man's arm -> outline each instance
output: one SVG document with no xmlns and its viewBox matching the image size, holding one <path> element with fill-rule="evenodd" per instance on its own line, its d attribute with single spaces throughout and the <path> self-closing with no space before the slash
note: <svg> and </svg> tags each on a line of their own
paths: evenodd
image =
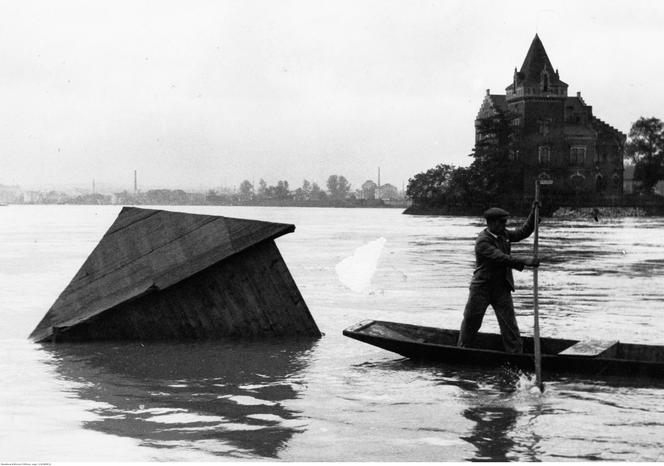
<svg viewBox="0 0 664 466">
<path fill-rule="evenodd" d="M 538 203 L 534 201 L 531 207 L 530 213 L 525 221 L 519 228 L 512 230 L 506 230 L 506 234 L 511 242 L 518 242 L 530 236 L 534 230 L 535 212 L 535 207 Z"/>
<path fill-rule="evenodd" d="M 526 265 L 528 265 L 524 259 L 519 258 L 506 254 L 496 247 L 491 240 L 484 238 L 478 240 L 476 244 L 475 251 L 477 256 L 494 263 L 506 266 L 517 270 L 522 271 Z"/>
</svg>

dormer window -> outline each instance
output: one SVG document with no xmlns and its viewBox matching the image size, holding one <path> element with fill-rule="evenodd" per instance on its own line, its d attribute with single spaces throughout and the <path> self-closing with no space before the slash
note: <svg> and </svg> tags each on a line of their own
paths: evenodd
<svg viewBox="0 0 664 466">
<path fill-rule="evenodd" d="M 548 92 L 549 90 L 550 82 L 548 73 L 545 68 L 542 73 L 541 76 L 541 88 L 542 92 Z"/>
</svg>

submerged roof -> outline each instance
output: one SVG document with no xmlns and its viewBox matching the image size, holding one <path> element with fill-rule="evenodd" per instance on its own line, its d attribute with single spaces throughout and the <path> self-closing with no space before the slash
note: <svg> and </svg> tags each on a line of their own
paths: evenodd
<svg viewBox="0 0 664 466">
<path fill-rule="evenodd" d="M 275 238 L 294 231 L 294 225 L 207 215 L 203 215 L 129 207 L 125 207 L 67 287 L 60 295 L 29 337 L 37 341 L 50 337 L 54 327 L 68 327 L 84 321 L 122 303 L 151 292 L 167 288 L 193 275 L 258 243 Z"/>
</svg>

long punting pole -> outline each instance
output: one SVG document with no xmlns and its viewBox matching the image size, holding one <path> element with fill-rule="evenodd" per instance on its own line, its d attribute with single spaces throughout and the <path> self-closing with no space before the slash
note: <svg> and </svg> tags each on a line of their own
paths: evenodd
<svg viewBox="0 0 664 466">
<path fill-rule="evenodd" d="M 536 384 L 542 393 L 544 389 L 542 379 L 541 354 L 539 323 L 538 296 L 538 266 L 533 269 L 533 278 L 534 284 L 533 288 L 534 306 L 534 350 L 535 362 Z M 534 257 L 538 259 L 539 219 L 539 211 L 540 183 L 538 179 L 535 184 L 535 200 L 536 202 L 534 212 Z"/>
</svg>

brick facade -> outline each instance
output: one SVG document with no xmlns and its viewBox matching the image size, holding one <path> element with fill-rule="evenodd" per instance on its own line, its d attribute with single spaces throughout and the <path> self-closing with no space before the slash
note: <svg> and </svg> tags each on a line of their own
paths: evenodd
<svg viewBox="0 0 664 466">
<path fill-rule="evenodd" d="M 623 154 L 626 136 L 593 115 L 591 106 L 587 105 L 579 93 L 572 97 L 567 95 L 568 85 L 560 80 L 558 70 L 553 69 L 542 43 L 536 34 L 520 71 L 514 70 L 512 83 L 507 87 L 505 95 L 491 94 L 488 90 L 476 119 L 476 138 L 482 137 L 478 132 L 479 120 L 499 113 L 507 115 L 516 131 L 515 158 L 522 166 L 523 186 L 522 199 L 529 202 L 534 196 L 534 185 L 537 177 L 551 178 L 555 182 L 547 188 L 549 197 L 555 197 L 560 205 L 571 205 L 590 202 L 600 205 L 608 205 L 621 200 L 623 192 Z"/>
</svg>

